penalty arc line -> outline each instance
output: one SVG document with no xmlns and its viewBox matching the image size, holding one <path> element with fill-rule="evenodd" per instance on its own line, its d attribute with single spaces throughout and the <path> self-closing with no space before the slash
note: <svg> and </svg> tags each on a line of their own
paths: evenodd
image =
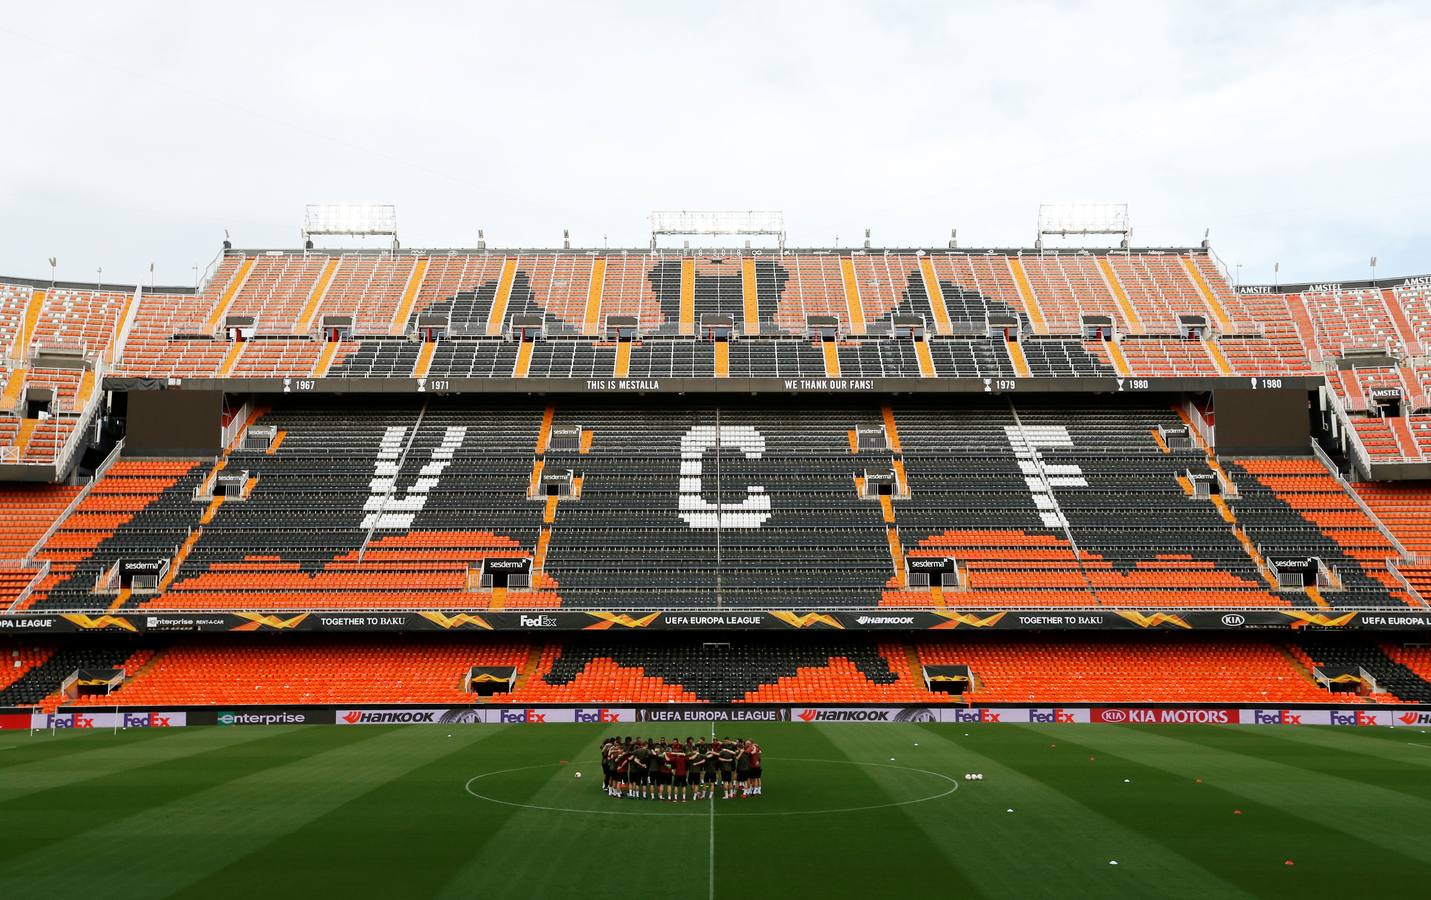
<svg viewBox="0 0 1431 900">
<path fill-rule="evenodd" d="M 740 817 L 770 817 L 852 813 L 909 806 L 942 799 L 956 792 L 960 786 L 956 778 L 941 773 L 912 767 L 871 762 L 801 758 L 778 758 L 783 761 L 851 765 L 892 769 L 922 774 L 945 780 L 950 786 L 940 793 L 908 800 L 862 806 L 830 809 L 796 810 L 739 813 L 731 814 Z M 493 771 L 474 776 L 464 783 L 464 790 L 474 798 L 514 808 L 541 811 L 613 816 L 661 817 L 692 817 L 708 815 L 701 813 L 657 812 L 637 812 L 622 810 L 584 809 L 521 803 L 499 799 L 473 790 L 473 784 L 483 779 L 537 769 L 558 767 L 561 763 L 548 763 Z M 709 816 L 714 816 L 713 805 Z"/>
</svg>

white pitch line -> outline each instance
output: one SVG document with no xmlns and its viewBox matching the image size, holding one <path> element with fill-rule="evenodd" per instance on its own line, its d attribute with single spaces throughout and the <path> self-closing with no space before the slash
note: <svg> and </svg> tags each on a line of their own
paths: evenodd
<svg viewBox="0 0 1431 900">
<path fill-rule="evenodd" d="M 957 779 L 942 773 L 906 766 L 848 760 L 829 760 L 802 758 L 786 758 L 766 757 L 783 761 L 853 765 L 886 768 L 918 773 L 941 779 L 949 783 L 950 787 L 940 793 L 909 800 L 845 808 L 732 813 L 736 818 L 840 814 L 904 807 L 942 799 L 954 793 L 959 787 Z M 464 785 L 464 790 L 475 798 L 512 808 L 567 813 L 614 816 L 670 817 L 691 817 L 708 815 L 696 812 L 638 812 L 622 810 L 587 809 L 520 803 L 503 800 L 473 791 L 472 784 L 486 778 L 536 769 L 553 767 L 560 764 L 547 763 L 487 772 L 470 778 Z"/>
<path fill-rule="evenodd" d="M 1423 747 L 1421 748 L 1431 749 L 1431 744 L 1423 744 L 1412 742 L 1406 742 L 1409 746 Z"/>
<path fill-rule="evenodd" d="M 714 791 L 712 790 L 708 798 L 709 804 L 709 900 L 715 900 L 715 887 L 714 883 L 715 873 L 715 846 L 714 803 Z M 715 734 L 714 721 L 711 721 L 711 740 L 714 741 Z"/>
</svg>

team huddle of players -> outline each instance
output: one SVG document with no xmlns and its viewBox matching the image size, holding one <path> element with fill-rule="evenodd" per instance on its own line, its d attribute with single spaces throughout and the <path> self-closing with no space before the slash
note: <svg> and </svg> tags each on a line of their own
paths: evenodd
<svg viewBox="0 0 1431 900">
<path fill-rule="evenodd" d="M 762 788 L 761 749 L 754 741 L 728 738 L 697 741 L 690 737 L 684 741 L 628 738 L 607 738 L 602 747 L 602 763 L 606 792 L 610 796 L 678 802 L 714 798 L 718 789 L 724 798 L 760 796 Z"/>
</svg>

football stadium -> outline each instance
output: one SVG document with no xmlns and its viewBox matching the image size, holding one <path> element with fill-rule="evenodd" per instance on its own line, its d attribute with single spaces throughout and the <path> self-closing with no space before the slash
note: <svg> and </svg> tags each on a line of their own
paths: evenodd
<svg viewBox="0 0 1431 900">
<path fill-rule="evenodd" d="M 987 884 L 1023 894 L 1048 874 L 1001 875 L 1035 839 L 1060 857 L 1102 855 L 1068 890 L 1153 892 L 1173 871 L 1188 890 L 1357 890 L 1363 866 L 1411 891 L 1431 870 L 1422 830 L 1431 746 L 1431 507 L 1431 431 L 1423 341 L 1431 341 L 1431 277 L 1233 289 L 1208 248 L 755 250 L 403 249 L 223 248 L 199 289 L 90 286 L 7 277 L 3 286 L 5 595 L 0 800 L 25 828 L 3 851 L 26 863 L 5 879 L 68 892 L 97 877 L 138 894 L 262 890 L 268 864 L 342 858 L 359 892 L 403 893 L 369 865 L 421 847 L 432 884 L 496 865 L 536 896 L 581 893 L 611 830 L 657 825 L 681 850 L 620 863 L 633 884 L 878 893 L 876 871 L 828 881 L 789 863 L 855 840 L 928 891 Z M 684 744 L 757 745 L 768 755 L 769 794 L 601 792 L 603 740 L 625 736 Z M 134 866 L 130 839 L 184 830 L 183 860 Z M 763 228 L 773 215 L 680 213 L 676 229 Z M 307 227 L 360 214 L 387 221 L 392 210 L 311 208 Z M 597 841 L 556 870 L 547 851 Z"/>
<path fill-rule="evenodd" d="M 1340 280 L 1243 279 L 1241 263 L 1202 229 L 1132 230 L 1139 204 L 1038 202 L 1022 239 L 971 243 L 955 229 L 895 242 L 814 238 L 781 210 L 620 206 L 595 187 L 569 204 L 624 210 L 623 239 L 574 235 L 553 218 L 536 246 L 472 228 L 413 241 L 395 203 L 302 202 L 255 213 L 283 228 L 213 229 L 191 277 L 93 277 L 4 255 L 0 295 L 0 895 L 18 897 L 972 897 L 1199 897 L 1418 896 L 1431 877 L 1431 275 L 1347 266 Z M 274 172 L 231 159 L 189 203 L 210 211 L 253 207 L 240 195 Z M 184 137 L 142 129 L 140 138 L 189 159 Z M 88 241 L 81 215 L 57 230 Z M 239 96 L 224 115 L 256 123 Z M 908 208 L 946 203 L 914 190 Z"/>
</svg>

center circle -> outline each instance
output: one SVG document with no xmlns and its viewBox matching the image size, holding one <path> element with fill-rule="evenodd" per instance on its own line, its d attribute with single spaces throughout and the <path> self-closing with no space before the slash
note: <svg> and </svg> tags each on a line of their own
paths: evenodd
<svg viewBox="0 0 1431 900">
<path fill-rule="evenodd" d="M 842 814 L 908 806 L 938 800 L 953 794 L 959 787 L 957 779 L 948 775 L 918 768 L 887 763 L 801 758 L 780 758 L 779 762 L 794 763 L 841 765 L 900 770 L 915 773 L 939 780 L 942 790 L 912 799 L 849 807 L 796 810 L 755 811 L 724 814 L 740 816 L 790 816 Z M 504 800 L 481 791 L 478 786 L 484 780 L 522 772 L 561 767 L 565 763 L 548 763 L 492 771 L 472 777 L 464 784 L 464 789 L 469 795 L 484 801 L 514 808 L 567 813 L 614 816 L 685 817 L 708 817 L 714 814 L 713 809 L 696 812 L 664 812 L 553 806 Z M 766 756 L 773 761 L 777 758 Z"/>
</svg>

